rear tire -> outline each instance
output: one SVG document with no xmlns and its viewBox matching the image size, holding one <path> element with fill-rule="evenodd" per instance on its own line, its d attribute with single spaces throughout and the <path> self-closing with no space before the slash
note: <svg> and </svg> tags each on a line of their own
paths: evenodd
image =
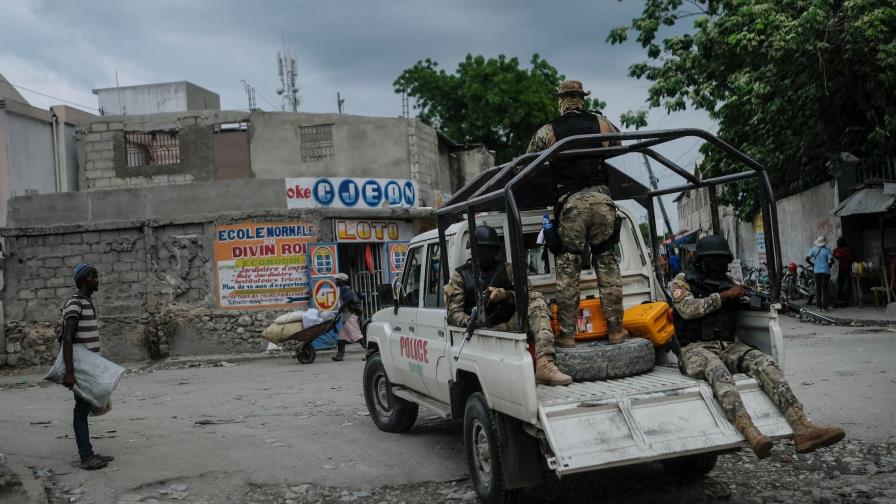
<svg viewBox="0 0 896 504">
<path fill-rule="evenodd" d="M 371 418 L 381 431 L 393 433 L 402 433 L 412 429 L 418 414 L 418 405 L 399 398 L 392 394 L 391 387 L 379 354 L 373 353 L 367 356 L 363 376 L 363 384 L 365 400 Z"/>
<path fill-rule="evenodd" d="M 300 363 L 305 364 L 309 364 L 313 363 L 316 358 L 316 351 L 310 341 L 300 344 L 296 351 L 296 358 Z"/>
<path fill-rule="evenodd" d="M 666 472 L 673 476 L 684 479 L 696 479 L 701 478 L 713 470 L 717 462 L 718 454 L 714 453 L 705 453 L 669 459 L 661 461 Z"/>
<path fill-rule="evenodd" d="M 464 417 L 464 446 L 472 485 L 482 504 L 510 504 L 518 502 L 522 496 L 522 489 L 507 490 L 505 485 L 503 469 L 504 463 L 501 452 L 498 425 L 495 417 L 496 413 L 490 409 L 482 392 L 475 392 L 467 399 Z"/>
</svg>

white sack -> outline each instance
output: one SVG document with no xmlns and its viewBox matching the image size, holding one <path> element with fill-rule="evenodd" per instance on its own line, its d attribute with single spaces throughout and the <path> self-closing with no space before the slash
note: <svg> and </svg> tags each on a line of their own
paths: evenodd
<svg viewBox="0 0 896 504">
<path fill-rule="evenodd" d="M 76 384 L 73 389 L 74 392 L 87 401 L 98 410 L 108 410 L 111 402 L 111 396 L 126 369 L 102 357 L 99 353 L 91 351 L 81 344 L 73 344 L 73 361 Z M 62 385 L 66 368 L 62 349 L 60 349 L 55 362 L 44 379 Z"/>
</svg>

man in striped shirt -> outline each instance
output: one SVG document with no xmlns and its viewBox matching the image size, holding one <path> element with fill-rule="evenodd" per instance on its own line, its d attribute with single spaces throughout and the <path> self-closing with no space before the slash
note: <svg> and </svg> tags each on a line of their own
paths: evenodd
<svg viewBox="0 0 896 504">
<path fill-rule="evenodd" d="M 100 352 L 100 342 L 97 323 L 97 315 L 91 299 L 92 294 L 98 290 L 99 282 L 97 269 L 93 265 L 81 263 L 74 267 L 73 273 L 76 289 L 63 308 L 64 325 L 62 343 L 66 372 L 62 383 L 71 390 L 76 383 L 73 361 L 73 344 L 80 344 L 95 352 Z M 75 403 L 73 423 L 77 445 L 81 461 L 81 468 L 89 470 L 101 469 L 109 464 L 113 457 L 101 455 L 93 451 L 90 441 L 88 418 L 92 405 L 75 393 Z"/>
</svg>

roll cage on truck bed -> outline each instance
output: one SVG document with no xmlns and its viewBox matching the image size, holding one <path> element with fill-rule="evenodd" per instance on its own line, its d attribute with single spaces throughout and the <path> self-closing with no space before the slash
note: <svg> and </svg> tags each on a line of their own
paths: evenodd
<svg viewBox="0 0 896 504">
<path fill-rule="evenodd" d="M 775 203 L 768 175 L 760 164 L 708 132 L 694 129 L 579 135 L 563 139 L 542 152 L 527 154 L 482 173 L 455 194 L 437 213 L 438 229 L 412 238 L 402 277 L 393 282 L 394 306 L 377 312 L 365 329 L 369 351 L 364 372 L 364 395 L 372 419 L 383 432 L 405 432 L 413 426 L 420 404 L 445 418 L 464 419 L 464 445 L 474 489 L 482 502 L 513 503 L 525 488 L 541 483 L 545 469 L 559 476 L 649 461 L 661 461 L 675 474 L 701 475 L 713 469 L 718 454 L 744 446 L 743 438 L 726 418 L 707 383 L 680 374 L 665 351 L 656 349 L 657 365 L 650 371 L 630 377 L 574 383 L 568 386 L 535 385 L 531 348 L 534 342 L 527 323 L 529 256 L 541 213 L 553 205 L 551 160 L 587 157 L 607 161 L 626 154 L 643 154 L 686 180 L 684 185 L 652 191 L 608 162 L 611 195 L 615 201 L 630 199 L 645 207 L 650 220 L 651 262 L 642 257 L 644 246 L 627 210 L 622 210 L 630 230 L 618 244 L 628 269 L 623 272 L 624 293 L 629 304 L 671 297 L 660 279 L 654 205 L 656 196 L 706 187 L 710 193 L 713 231 L 720 232 L 715 192 L 716 185 L 755 178 L 759 180 L 767 255 L 772 288 L 771 303 L 745 311 L 738 321 L 738 337 L 783 362 L 783 345 L 775 304 L 779 298 L 780 256 Z M 427 303 L 428 287 L 448 284 L 451 270 L 464 263 L 467 239 L 475 278 L 479 278 L 478 249 L 474 230 L 478 220 L 500 228 L 513 270 L 518 331 L 452 326 L 447 321 L 445 305 L 437 294 Z M 702 180 L 655 151 L 654 147 L 686 137 L 708 141 L 748 168 L 745 172 Z M 738 373 L 734 379 L 746 406 L 764 433 L 777 440 L 793 434 L 789 425 L 754 379 Z M 543 292 L 552 289 L 548 272 L 533 274 L 533 287 Z M 432 267 L 421 276 L 420 259 L 425 256 Z M 477 306 L 482 314 L 485 301 L 479 284 Z M 583 270 L 582 278 L 594 278 Z M 406 285 L 417 285 L 406 293 Z"/>
<path fill-rule="evenodd" d="M 523 155 L 509 162 L 485 171 L 453 195 L 437 213 L 439 238 L 442 264 L 448 264 L 445 230 L 464 213 L 470 229 L 475 229 L 477 212 L 497 211 L 506 213 L 509 228 L 510 260 L 512 264 L 526 264 L 526 248 L 523 242 L 521 212 L 534 209 L 542 210 L 553 205 L 553 191 L 545 191 L 552 183 L 550 160 L 582 157 L 599 158 L 607 162 L 610 194 L 614 201 L 633 200 L 647 210 L 654 274 L 662 270 L 657 253 L 658 245 L 655 221 L 654 199 L 661 196 L 705 187 L 709 189 L 713 233 L 721 233 L 716 191 L 717 185 L 758 178 L 767 261 L 772 300 L 779 301 L 781 272 L 777 211 L 771 183 L 765 168 L 747 155 L 707 131 L 696 129 L 666 130 L 580 135 L 563 139 L 543 151 Z M 696 137 L 714 145 L 747 167 L 747 171 L 702 180 L 654 150 L 656 146 L 687 137 Z M 608 162 L 612 159 L 630 153 L 642 153 L 686 180 L 686 184 L 652 191 Z M 526 268 L 514 268 L 516 311 L 521 328 L 528 333 L 527 314 L 527 295 Z M 477 245 L 474 233 L 470 233 L 470 244 L 474 277 L 479 278 Z M 629 145 L 601 146 L 612 141 L 635 141 Z M 660 279 L 656 279 L 664 295 L 671 303 L 671 297 Z M 450 273 L 449 268 L 442 268 L 442 276 L 447 285 Z M 482 287 L 477 285 L 479 294 L 477 306 L 483 306 Z"/>
</svg>

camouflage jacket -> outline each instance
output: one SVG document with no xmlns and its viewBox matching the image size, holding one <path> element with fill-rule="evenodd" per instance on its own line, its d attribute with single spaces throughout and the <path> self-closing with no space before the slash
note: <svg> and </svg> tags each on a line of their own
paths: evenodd
<svg viewBox="0 0 896 504">
<path fill-rule="evenodd" d="M 451 274 L 448 284 L 445 285 L 444 289 L 447 308 L 447 316 L 449 325 L 462 327 L 466 326 L 470 318 L 470 314 L 464 311 L 465 291 L 463 278 L 460 273 L 455 270 Z M 513 271 L 510 263 L 505 263 L 508 277 L 513 280 Z M 509 289 L 510 298 L 503 302 L 510 303 L 515 303 L 515 292 Z"/>
<path fill-rule="evenodd" d="M 698 298 L 693 295 L 691 287 L 686 280 L 684 273 L 679 273 L 670 283 L 669 288 L 671 292 L 674 307 L 681 317 L 687 320 L 699 318 L 717 310 L 723 305 L 719 293 L 713 293 L 706 297 Z"/>
</svg>

